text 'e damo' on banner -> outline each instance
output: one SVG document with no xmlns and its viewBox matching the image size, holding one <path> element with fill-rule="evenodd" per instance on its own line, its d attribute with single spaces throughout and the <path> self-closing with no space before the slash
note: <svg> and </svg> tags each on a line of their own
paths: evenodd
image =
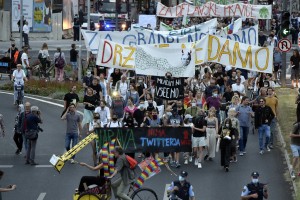
<svg viewBox="0 0 300 200">
<path fill-rule="evenodd" d="M 195 54 L 194 43 L 182 43 L 180 44 L 175 43 L 171 44 L 147 45 L 136 46 L 135 64 L 136 74 L 145 74 L 153 76 L 164 76 L 166 72 L 171 72 L 173 77 L 193 77 L 195 74 Z"/>
<path fill-rule="evenodd" d="M 171 127 L 165 127 L 149 128 L 143 127 L 145 128 L 100 128 L 95 130 L 95 133 L 98 134 L 98 146 L 102 147 L 104 143 L 109 142 L 116 137 L 119 140 L 120 144 L 126 153 L 145 152 L 192 152 L 191 133 L 191 128 L 187 127 L 179 127 L 175 128 Z"/>
<path fill-rule="evenodd" d="M 134 70 L 135 66 L 135 55 L 136 47 L 128 45 L 124 45 L 109 41 L 110 40 L 100 40 L 98 54 L 96 64 L 100 66 L 104 66 L 109 67 L 129 70 Z"/>
<path fill-rule="evenodd" d="M 184 13 L 187 13 L 187 16 L 194 17 L 241 17 L 245 18 L 266 19 L 271 19 L 272 15 L 272 5 L 257 5 L 238 3 L 231 4 L 225 5 L 217 4 L 211 1 L 199 6 L 194 6 L 184 2 L 173 7 L 168 7 L 159 2 L 157 4 L 156 15 L 159 17 L 172 18 L 183 17 Z"/>
<path fill-rule="evenodd" d="M 159 77 L 155 77 L 155 81 L 156 87 L 155 89 L 156 97 L 168 100 L 174 100 L 183 99 L 184 97 L 184 79 L 182 78 L 171 78 Z"/>
<path fill-rule="evenodd" d="M 266 47 L 254 46 L 237 42 L 227 39 L 223 38 L 213 35 L 208 35 L 196 43 L 195 52 L 195 64 L 198 65 L 207 62 L 212 62 L 219 63 L 223 65 L 230 65 L 235 67 L 244 69 L 252 71 L 256 71 L 266 73 L 272 73 L 273 61 L 273 47 L 270 46 Z"/>
</svg>

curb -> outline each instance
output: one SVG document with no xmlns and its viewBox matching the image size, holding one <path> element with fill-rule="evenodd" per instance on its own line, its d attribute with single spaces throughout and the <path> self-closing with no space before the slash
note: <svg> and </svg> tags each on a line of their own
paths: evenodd
<svg viewBox="0 0 300 200">
<path fill-rule="evenodd" d="M 279 134 L 278 135 L 280 144 L 282 148 L 281 150 L 283 151 L 284 155 L 288 168 L 289 174 L 289 178 L 290 176 L 293 187 L 295 197 L 298 197 L 296 196 L 297 192 L 297 189 L 295 181 L 294 180 L 296 179 L 292 179 L 290 175 L 292 171 L 292 166 L 291 164 L 289 155 L 286 149 L 286 145 L 287 146 L 282 135 L 281 129 L 279 123 L 277 123 L 278 131 Z"/>
</svg>

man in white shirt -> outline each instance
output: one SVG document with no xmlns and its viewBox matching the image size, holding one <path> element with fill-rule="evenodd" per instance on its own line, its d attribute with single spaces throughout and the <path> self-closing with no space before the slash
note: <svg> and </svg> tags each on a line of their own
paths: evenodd
<svg viewBox="0 0 300 200">
<path fill-rule="evenodd" d="M 28 46 L 26 47 L 30 48 L 29 43 L 29 39 L 28 34 L 29 36 L 29 29 L 30 31 L 28 24 L 28 22 L 26 21 L 23 27 L 23 35 L 25 46 Z"/>
<path fill-rule="evenodd" d="M 123 74 L 121 77 L 121 81 L 120 79 L 116 84 L 116 91 L 120 93 L 123 99 L 126 99 L 126 95 L 128 90 L 129 90 L 129 81 L 127 79 L 126 75 Z"/>
<path fill-rule="evenodd" d="M 27 69 L 31 66 L 29 65 L 28 52 L 28 47 L 24 47 L 23 52 L 21 58 L 22 63 L 22 67 L 27 77 L 28 77 L 28 74 Z"/>
<path fill-rule="evenodd" d="M 99 115 L 99 119 L 101 123 L 101 127 L 103 127 L 107 125 L 111 118 L 110 111 L 110 109 L 106 106 L 106 102 L 103 100 L 100 101 L 100 106 L 99 106 L 95 109 L 95 113 L 98 113 Z"/>
<path fill-rule="evenodd" d="M 241 84 L 241 78 L 237 78 L 236 83 L 234 84 L 232 84 L 232 90 L 233 92 L 237 91 L 239 92 L 241 96 L 245 96 L 246 95 L 245 92 L 245 88 L 243 84 Z"/>
</svg>

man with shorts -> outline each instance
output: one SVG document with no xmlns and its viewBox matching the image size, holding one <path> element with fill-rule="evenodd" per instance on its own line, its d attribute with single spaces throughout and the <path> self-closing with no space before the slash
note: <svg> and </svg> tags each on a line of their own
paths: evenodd
<svg viewBox="0 0 300 200">
<path fill-rule="evenodd" d="M 202 164 L 201 163 L 203 155 L 203 149 L 206 145 L 206 139 L 205 141 L 206 133 L 207 122 L 205 119 L 205 115 L 203 110 L 201 110 L 198 112 L 198 116 L 196 116 L 193 120 L 194 127 L 194 131 L 193 135 L 192 140 L 193 151 L 195 155 L 195 164 L 198 168 L 202 168 Z"/>
<path fill-rule="evenodd" d="M 293 130 L 291 134 L 290 133 L 291 141 L 291 148 L 293 156 L 293 161 L 292 166 L 293 164 L 293 169 L 291 173 L 291 176 L 293 179 L 296 178 L 294 170 L 298 169 L 298 176 L 300 175 L 300 171 L 299 173 L 300 167 L 299 159 L 300 145 L 300 122 L 296 122 L 293 127 Z"/>
</svg>

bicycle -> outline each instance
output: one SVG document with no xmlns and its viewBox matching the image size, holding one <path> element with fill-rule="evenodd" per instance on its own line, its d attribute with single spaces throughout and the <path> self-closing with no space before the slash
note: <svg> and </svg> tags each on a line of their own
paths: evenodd
<svg viewBox="0 0 300 200">
<path fill-rule="evenodd" d="M 110 200 L 111 198 L 110 180 L 107 180 L 104 186 L 98 186 L 91 188 L 89 188 L 84 192 L 80 194 L 76 193 L 73 196 L 73 200 Z M 143 187 L 138 189 L 137 190 L 134 186 L 134 182 L 130 184 L 130 186 L 129 191 L 127 195 L 133 200 L 158 200 L 157 194 L 152 189 Z"/>
<path fill-rule="evenodd" d="M 22 91 L 24 88 L 24 86 L 20 84 L 18 84 L 14 86 L 17 92 L 17 96 L 16 103 L 19 107 L 20 104 L 23 104 L 23 96 Z"/>
</svg>

